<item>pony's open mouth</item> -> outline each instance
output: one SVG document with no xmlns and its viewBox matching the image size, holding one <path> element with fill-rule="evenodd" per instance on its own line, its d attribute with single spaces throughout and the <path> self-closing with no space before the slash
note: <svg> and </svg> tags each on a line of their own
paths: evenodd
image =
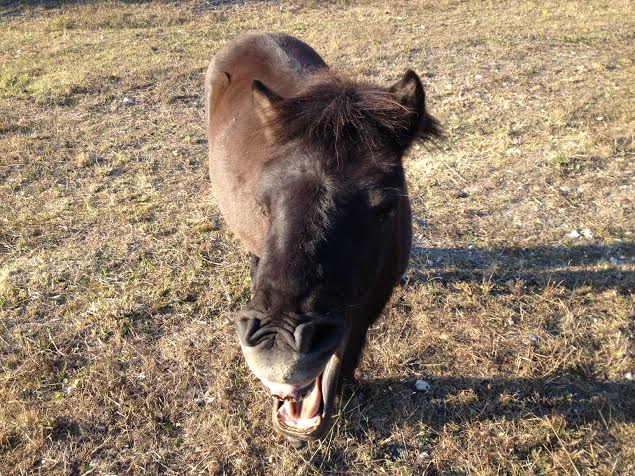
<svg viewBox="0 0 635 476">
<path fill-rule="evenodd" d="M 283 429 L 294 432 L 301 433 L 311 432 L 318 427 L 322 420 L 323 400 L 321 385 L 322 374 L 320 374 L 313 383 L 302 400 L 296 401 L 287 400 L 285 401 L 277 400 L 278 408 L 276 414 L 278 422 Z"/>
<path fill-rule="evenodd" d="M 333 355 L 322 372 L 317 376 L 315 380 L 304 388 L 300 398 L 282 400 L 274 396 L 273 407 L 273 418 L 274 426 L 285 434 L 302 439 L 314 439 L 319 438 L 326 427 L 336 392 L 336 385 L 340 364 L 339 357 Z"/>
</svg>

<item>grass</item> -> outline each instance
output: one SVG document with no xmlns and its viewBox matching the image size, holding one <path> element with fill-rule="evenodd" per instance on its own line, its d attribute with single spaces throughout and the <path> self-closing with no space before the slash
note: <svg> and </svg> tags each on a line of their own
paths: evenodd
<svg viewBox="0 0 635 476">
<path fill-rule="evenodd" d="M 248 2 L 217 6 L 215 2 L 3 2 L 0 17 L 0 474 L 298 474 L 571 474 L 631 474 L 635 473 L 635 384 L 626 376 L 635 374 L 634 119 L 633 13 L 627 1 L 532 2 L 453 2 Z M 415 214 L 415 242 L 407 282 L 397 290 L 382 320 L 374 327 L 359 373 L 360 386 L 346 390 L 336 424 L 326 439 L 298 453 L 270 430 L 268 401 L 243 362 L 233 328 L 232 315 L 249 299 L 248 256 L 222 221 L 208 187 L 201 93 L 202 75 L 211 56 L 229 39 L 246 29 L 283 30 L 307 40 L 332 65 L 379 82 L 394 81 L 409 66 L 424 76 L 429 106 L 445 127 L 447 140 L 437 151 L 415 147 L 407 161 L 408 181 Z M 433 385 L 429 393 L 414 392 L 414 381 L 423 378 Z M 591 232 L 571 238 L 571 230 Z"/>
</svg>

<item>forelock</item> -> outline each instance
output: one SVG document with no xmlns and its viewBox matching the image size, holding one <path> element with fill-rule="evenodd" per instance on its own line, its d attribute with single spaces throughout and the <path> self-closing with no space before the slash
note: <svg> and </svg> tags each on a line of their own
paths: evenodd
<svg viewBox="0 0 635 476">
<path fill-rule="evenodd" d="M 274 119 L 266 126 L 271 127 L 274 138 L 274 145 L 280 145 L 294 141 L 299 141 L 305 145 L 322 153 L 326 161 L 334 160 L 338 163 L 362 155 L 380 156 L 392 136 L 401 133 L 408 123 L 406 118 L 413 113 L 412 109 L 400 103 L 387 89 L 350 79 L 329 71 L 313 75 L 300 93 L 275 105 Z"/>
</svg>

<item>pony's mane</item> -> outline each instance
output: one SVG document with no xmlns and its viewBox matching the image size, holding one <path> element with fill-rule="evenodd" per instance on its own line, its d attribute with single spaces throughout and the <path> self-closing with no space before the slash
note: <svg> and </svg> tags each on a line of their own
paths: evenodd
<svg viewBox="0 0 635 476">
<path fill-rule="evenodd" d="M 440 136 L 441 131 L 437 121 L 424 111 L 422 116 L 413 106 L 399 101 L 398 97 L 387 88 L 355 80 L 330 71 L 313 74 L 298 95 L 282 100 L 274 105 L 274 112 L 268 125 L 272 128 L 275 143 L 285 143 L 296 140 L 303 141 L 309 145 L 317 148 L 339 162 L 364 151 L 376 152 L 393 144 L 405 151 L 413 141 L 434 139 Z"/>
</svg>

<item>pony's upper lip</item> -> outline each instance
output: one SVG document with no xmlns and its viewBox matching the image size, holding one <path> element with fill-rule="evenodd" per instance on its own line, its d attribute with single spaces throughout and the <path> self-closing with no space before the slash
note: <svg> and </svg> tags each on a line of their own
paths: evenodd
<svg viewBox="0 0 635 476">
<path fill-rule="evenodd" d="M 315 383 L 315 379 L 301 385 L 293 384 L 282 384 L 264 381 L 262 383 L 266 390 L 274 397 L 280 400 L 291 401 L 301 401 L 313 388 Z"/>
</svg>

